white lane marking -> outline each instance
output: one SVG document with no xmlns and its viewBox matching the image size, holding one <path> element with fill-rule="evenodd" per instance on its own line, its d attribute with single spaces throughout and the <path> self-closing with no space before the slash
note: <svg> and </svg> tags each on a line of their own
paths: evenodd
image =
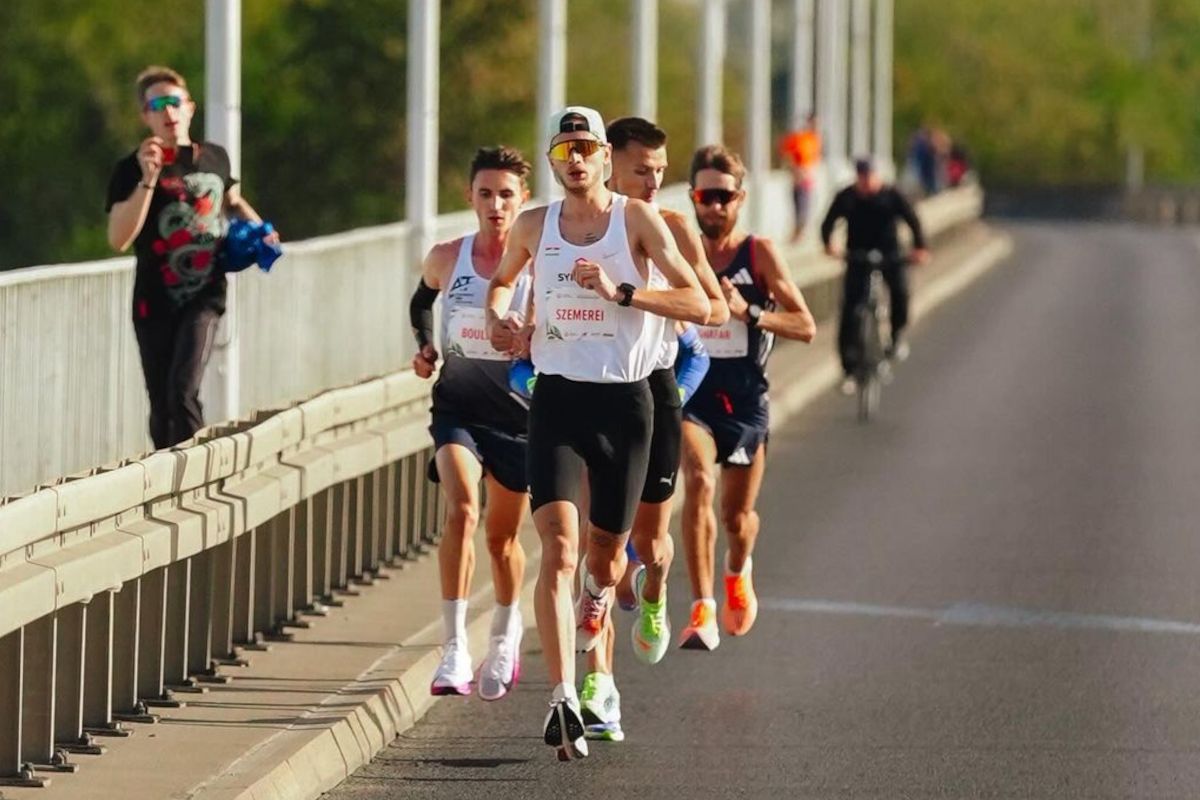
<svg viewBox="0 0 1200 800">
<path fill-rule="evenodd" d="M 917 619 L 923 619 L 938 625 L 984 627 L 1048 627 L 1064 629 L 1089 629 L 1189 635 L 1200 635 L 1200 624 L 1173 620 L 1066 612 L 989 605 L 974 603 L 959 603 L 942 610 L 811 599 L 764 598 L 759 602 L 764 609 L 810 613 Z"/>
</svg>

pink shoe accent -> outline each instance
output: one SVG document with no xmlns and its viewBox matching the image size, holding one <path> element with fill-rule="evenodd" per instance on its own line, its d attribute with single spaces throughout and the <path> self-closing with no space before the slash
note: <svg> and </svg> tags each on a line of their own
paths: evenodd
<svg viewBox="0 0 1200 800">
<path fill-rule="evenodd" d="M 455 686 L 439 686 L 431 683 L 430 690 L 432 696 L 468 696 L 472 694 L 472 684 L 469 682 Z"/>
</svg>

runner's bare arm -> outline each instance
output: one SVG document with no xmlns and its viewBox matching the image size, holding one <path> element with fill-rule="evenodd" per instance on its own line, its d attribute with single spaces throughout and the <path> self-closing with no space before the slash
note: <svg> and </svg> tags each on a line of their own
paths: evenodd
<svg viewBox="0 0 1200 800">
<path fill-rule="evenodd" d="M 700 285 L 710 302 L 711 310 L 705 325 L 712 326 L 722 326 L 729 318 L 729 310 L 718 280 L 707 259 L 699 234 L 689 226 L 684 216 L 675 212 L 663 212 L 662 216 L 668 227 L 683 258 L 693 267 Z"/>
<path fill-rule="evenodd" d="M 816 334 L 815 321 L 798 286 L 792 281 L 787 265 L 771 241 L 755 237 L 754 244 L 756 251 L 756 262 L 778 307 L 775 311 L 764 311 L 759 318 L 759 328 L 789 339 L 811 342 Z M 739 319 L 746 319 L 744 308 Z"/>
<path fill-rule="evenodd" d="M 667 280 L 671 289 L 638 289 L 634 294 L 632 304 L 635 308 L 669 318 L 706 325 L 712 311 L 711 305 L 700 285 L 696 272 L 681 254 L 669 229 L 658 212 L 651 205 L 633 199 L 627 203 L 626 224 L 630 234 L 631 245 L 651 260 Z"/>
<path fill-rule="evenodd" d="M 507 240 L 504 253 L 488 288 L 485 310 L 487 335 L 497 350 L 506 351 L 512 348 L 511 335 L 522 327 L 516 321 L 503 319 L 503 315 L 511 305 L 514 286 L 522 271 L 532 259 L 537 245 L 545 215 L 545 206 L 522 212 L 515 222 Z M 508 330 L 508 336 L 496 329 L 501 326 Z"/>
</svg>

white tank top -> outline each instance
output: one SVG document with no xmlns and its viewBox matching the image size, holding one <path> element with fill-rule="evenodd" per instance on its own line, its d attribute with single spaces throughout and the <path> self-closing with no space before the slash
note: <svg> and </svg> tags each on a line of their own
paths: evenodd
<svg viewBox="0 0 1200 800">
<path fill-rule="evenodd" d="M 580 382 L 605 383 L 631 383 L 647 378 L 661 356 L 665 318 L 601 299 L 596 293 L 578 286 L 570 277 L 576 260 L 583 257 L 602 266 L 613 284 L 627 283 L 645 289 L 648 281 L 640 275 L 631 253 L 626 226 L 626 196 L 614 194 L 607 232 L 599 241 L 589 245 L 574 245 L 563 239 L 559 226 L 562 200 L 547 206 L 542 234 L 534 260 L 534 281 L 536 325 L 531 347 L 532 359 L 539 373 L 557 375 Z"/>
<path fill-rule="evenodd" d="M 509 356 L 493 348 L 486 334 L 486 320 L 485 307 L 487 291 L 490 281 L 480 276 L 475 270 L 472 258 L 474 234 L 462 239 L 457 259 L 447 285 L 442 292 L 441 337 L 443 355 L 447 358 L 454 357 L 488 361 L 509 361 Z M 530 288 L 530 277 L 526 270 L 517 280 L 508 314 L 525 314 Z"/>
</svg>

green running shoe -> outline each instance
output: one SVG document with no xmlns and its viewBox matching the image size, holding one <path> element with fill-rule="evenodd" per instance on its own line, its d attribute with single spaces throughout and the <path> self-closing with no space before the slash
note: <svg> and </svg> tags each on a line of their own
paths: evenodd
<svg viewBox="0 0 1200 800">
<path fill-rule="evenodd" d="M 666 599 L 665 590 L 659 602 L 652 603 L 644 599 L 643 590 L 646 580 L 646 570 L 638 570 L 635 579 L 635 594 L 639 602 L 636 619 L 631 632 L 631 637 L 635 656 L 645 664 L 653 665 L 662 660 L 669 646 L 671 633 L 669 621 L 666 610 Z"/>
<path fill-rule="evenodd" d="M 611 675 L 600 673 L 590 673 L 584 678 L 580 699 L 586 739 L 619 742 L 625 739 L 621 726 L 620 696 Z"/>
</svg>

